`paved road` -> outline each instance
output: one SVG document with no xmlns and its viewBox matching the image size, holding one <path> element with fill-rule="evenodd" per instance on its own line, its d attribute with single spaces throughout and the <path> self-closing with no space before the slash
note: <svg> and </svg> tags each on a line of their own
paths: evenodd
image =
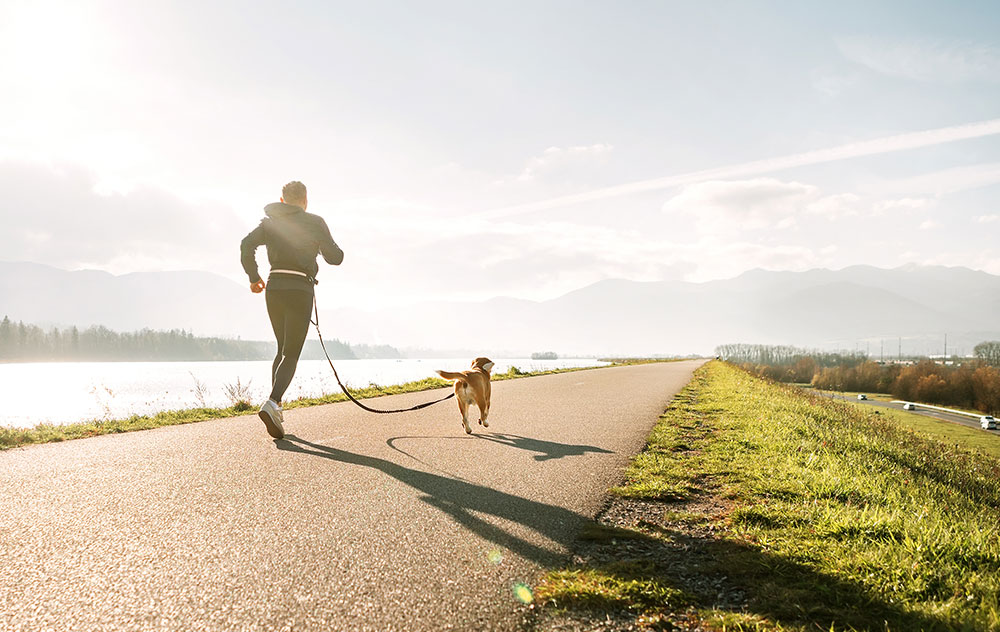
<svg viewBox="0 0 1000 632">
<path fill-rule="evenodd" d="M 926 416 L 941 420 L 966 426 L 972 428 L 982 430 L 978 418 L 935 410 L 923 407 L 917 404 L 917 409 L 909 412 Z M 846 400 L 877 407 L 890 408 L 903 411 L 902 404 L 882 401 L 873 399 L 864 400 L 838 395 L 830 395 L 837 399 Z M 984 431 L 993 434 L 1000 434 L 998 430 Z"/>
<path fill-rule="evenodd" d="M 603 492 L 619 481 L 623 466 L 640 448 L 660 413 L 701 362 L 695 361 L 585 371 L 495 383 L 491 427 L 466 437 L 454 401 L 406 415 L 374 416 L 346 403 L 287 412 L 285 441 L 272 441 L 255 415 L 0 452 L 0 630 L 519 630 L 526 608 L 515 599 L 516 582 L 533 583 L 543 567 L 561 562 L 579 526 L 599 509 Z M 397 408 L 426 400 L 439 392 L 381 398 L 372 405 Z"/>
</svg>

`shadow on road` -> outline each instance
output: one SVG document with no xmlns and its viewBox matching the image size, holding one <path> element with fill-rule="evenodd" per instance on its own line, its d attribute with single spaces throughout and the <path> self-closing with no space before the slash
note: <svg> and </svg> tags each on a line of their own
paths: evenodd
<svg viewBox="0 0 1000 632">
<path fill-rule="evenodd" d="M 537 461 L 543 461 L 571 456 L 579 456 L 588 453 L 602 453 L 609 454 L 613 451 L 593 446 L 569 444 L 565 444 L 509 434 L 491 433 L 493 434 L 479 434 L 460 436 L 399 436 L 388 439 L 386 443 L 391 448 L 427 465 L 426 463 L 395 445 L 399 440 L 432 439 L 437 441 L 449 439 L 462 440 L 485 440 L 515 448 L 538 453 L 533 458 Z"/>
<path fill-rule="evenodd" d="M 491 434 L 481 434 L 473 435 L 477 438 L 537 453 L 533 458 L 537 461 L 542 461 L 572 456 L 578 456 L 588 453 L 612 453 L 612 451 L 592 446 L 559 443 L 515 435 L 495 433 Z"/>
<path fill-rule="evenodd" d="M 373 468 L 423 493 L 422 500 L 448 514 L 457 522 L 481 537 L 539 564 L 549 566 L 557 563 L 565 558 L 566 551 L 587 518 L 564 508 L 523 498 L 480 485 L 442 475 L 411 469 L 384 459 L 354 453 L 310 442 L 290 434 L 281 440 L 275 440 L 276 447 L 281 450 L 314 456 L 343 463 Z M 531 529 L 555 543 L 559 547 L 547 547 L 529 541 L 477 516 L 476 513 L 490 515 Z"/>
</svg>

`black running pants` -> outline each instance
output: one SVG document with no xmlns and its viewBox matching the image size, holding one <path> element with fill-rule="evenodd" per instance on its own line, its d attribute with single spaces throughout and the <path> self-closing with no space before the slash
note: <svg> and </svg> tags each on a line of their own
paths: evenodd
<svg viewBox="0 0 1000 632">
<path fill-rule="evenodd" d="M 298 361 L 308 332 L 313 304 L 313 293 L 299 290 L 273 290 L 266 288 L 265 295 L 268 314 L 277 343 L 277 351 L 272 367 L 272 390 L 270 398 L 279 404 L 295 373 Z"/>
</svg>

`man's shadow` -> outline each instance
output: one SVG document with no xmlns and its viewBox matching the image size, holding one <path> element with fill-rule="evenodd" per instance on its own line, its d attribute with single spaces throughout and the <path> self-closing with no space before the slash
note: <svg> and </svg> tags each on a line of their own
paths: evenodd
<svg viewBox="0 0 1000 632">
<path fill-rule="evenodd" d="M 565 550 L 557 551 L 528 541 L 476 516 L 476 513 L 490 515 L 525 526 L 567 549 L 580 528 L 587 521 L 586 517 L 561 507 L 531 500 L 458 479 L 408 468 L 388 460 L 354 453 L 310 442 L 290 434 L 275 442 L 277 449 L 375 469 L 423 493 L 422 500 L 448 514 L 457 522 L 479 536 L 541 565 L 554 565 L 565 557 Z"/>
<path fill-rule="evenodd" d="M 708 535 L 693 538 L 688 534 L 660 527 L 664 540 L 640 536 L 648 545 L 621 550 L 612 542 L 614 556 L 624 556 L 620 563 L 601 568 L 601 572 L 629 581 L 657 568 L 656 579 L 684 591 L 692 590 L 696 603 L 711 608 L 716 595 L 716 588 L 704 594 L 691 584 L 690 566 L 675 564 L 686 557 L 677 547 L 687 550 L 693 544 L 700 562 L 697 575 L 726 576 L 748 595 L 743 611 L 766 616 L 784 622 L 819 622 L 822 629 L 843 626 L 864 627 L 873 617 L 897 624 L 894 629 L 934 630 L 942 627 L 942 622 L 924 614 L 910 612 L 862 585 L 834 577 L 754 546 Z M 375 469 L 423 493 L 422 500 L 448 514 L 457 522 L 479 536 L 543 566 L 551 567 L 565 563 L 565 553 L 532 543 L 478 517 L 474 513 L 490 515 L 530 528 L 568 550 L 573 550 L 584 525 L 590 522 L 586 517 L 563 508 L 531 500 L 465 481 L 411 469 L 384 459 L 357 454 L 286 435 L 284 439 L 274 441 L 277 449 Z M 785 600 L 775 599 L 775 594 L 784 596 Z"/>
<path fill-rule="evenodd" d="M 697 606 L 715 609 L 717 614 L 734 613 L 751 614 L 796 627 L 805 624 L 816 630 L 861 630 L 880 629 L 926 631 L 955 629 L 945 617 L 911 610 L 862 584 L 820 571 L 800 562 L 750 544 L 731 540 L 709 533 L 693 534 L 672 528 L 650 526 L 657 537 L 631 532 L 629 549 L 625 551 L 610 537 L 620 534 L 613 532 L 587 543 L 603 559 L 618 557 L 618 561 L 596 567 L 599 573 L 623 582 L 636 580 L 651 581 L 688 593 Z M 599 611 L 620 608 L 618 595 L 611 593 L 592 596 L 589 606 Z M 671 609 L 669 605 L 639 597 L 645 607 Z M 719 604 L 719 598 L 727 598 L 728 603 Z"/>
</svg>

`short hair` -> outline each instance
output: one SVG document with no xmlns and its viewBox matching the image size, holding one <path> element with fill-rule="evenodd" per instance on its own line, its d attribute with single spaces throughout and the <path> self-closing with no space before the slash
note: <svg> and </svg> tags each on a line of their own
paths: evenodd
<svg viewBox="0 0 1000 632">
<path fill-rule="evenodd" d="M 307 192 L 306 187 L 301 181 L 293 181 L 284 185 L 282 189 L 282 197 L 287 204 L 295 204 L 304 202 L 307 198 Z"/>
</svg>

